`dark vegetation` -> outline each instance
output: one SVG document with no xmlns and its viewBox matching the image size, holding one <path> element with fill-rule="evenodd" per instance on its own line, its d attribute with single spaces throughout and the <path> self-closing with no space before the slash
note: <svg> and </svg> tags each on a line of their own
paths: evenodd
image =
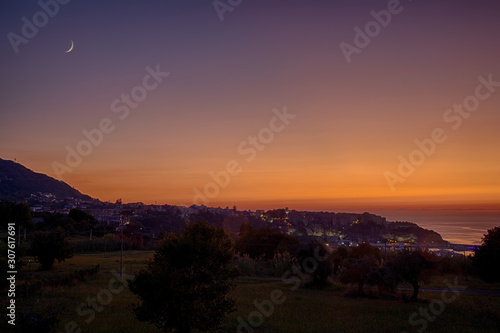
<svg viewBox="0 0 500 333">
<path fill-rule="evenodd" d="M 500 282 L 500 227 L 496 227 L 489 230 L 482 240 L 482 245 L 479 249 L 475 251 L 475 255 L 473 259 L 474 264 L 477 270 L 477 272 L 480 278 L 488 282 Z"/>
<path fill-rule="evenodd" d="M 0 227 L 6 231 L 8 223 L 16 223 L 16 226 L 26 229 L 30 230 L 34 229 L 32 217 L 29 206 L 25 203 L 17 203 L 5 201 L 0 201 Z"/>
<path fill-rule="evenodd" d="M 189 332 L 193 329 L 199 329 L 203 331 L 213 331 L 219 328 L 226 314 L 235 311 L 235 301 L 229 297 L 229 293 L 234 287 L 234 280 L 238 275 L 237 270 L 232 266 L 233 250 L 231 242 L 224 230 L 213 226 L 208 226 L 203 221 L 189 225 L 181 235 L 168 235 L 162 242 L 157 249 L 153 260 L 149 261 L 146 269 L 140 271 L 129 284 L 130 290 L 139 297 L 140 303 L 133 309 L 139 320 L 153 323 L 164 332 Z"/>
<path fill-rule="evenodd" d="M 242 223 L 239 236 L 235 243 L 235 247 L 236 251 L 243 254 L 247 254 L 252 258 L 259 258 L 272 259 L 276 253 L 282 253 L 286 252 L 290 253 L 294 253 L 297 249 L 299 245 L 299 241 L 294 237 L 275 230 L 271 228 L 266 228 L 256 229 L 249 224 L 251 223 Z"/>
<path fill-rule="evenodd" d="M 82 232 L 89 232 L 90 229 L 94 228 L 98 221 L 91 215 L 79 209 L 75 208 L 70 210 L 69 214 L 54 213 L 46 212 L 37 213 L 37 217 L 43 219 L 43 222 L 36 223 L 36 230 L 41 231 L 50 231 L 58 228 L 67 232 L 75 233 Z M 97 236 L 101 230 L 95 230 Z"/>
<path fill-rule="evenodd" d="M 341 270 L 340 281 L 345 284 L 358 284 L 358 290 L 357 295 L 362 295 L 364 285 L 368 283 L 370 275 L 374 273 L 375 270 L 381 268 L 382 260 L 381 254 L 379 249 L 367 243 L 362 243 L 356 247 L 338 251 L 335 254 L 336 257 L 342 259 L 340 270 Z M 379 270 L 377 273 L 382 275 L 384 271 Z M 384 281 L 385 277 L 383 274 L 382 279 L 380 282 Z"/>
<path fill-rule="evenodd" d="M 333 258 L 327 248 L 320 243 L 316 242 L 312 242 L 304 246 L 297 251 L 297 261 L 300 263 L 301 273 L 310 275 L 310 279 L 305 282 L 305 287 L 322 288 L 326 287 L 331 284 L 329 279 L 333 272 Z"/>
<path fill-rule="evenodd" d="M 73 256 L 74 250 L 72 246 L 61 231 L 56 231 L 49 233 L 37 233 L 33 235 L 30 248 L 30 255 L 36 258 L 40 264 L 42 270 L 51 270 L 56 259 L 58 263 L 65 261 L 64 260 Z"/>
<path fill-rule="evenodd" d="M 153 233 L 157 235 L 161 233 L 178 233 L 185 225 L 184 219 L 179 216 L 179 212 L 173 209 L 164 212 L 160 211 L 149 211 L 144 214 L 140 217 L 132 217 L 133 222 L 141 225 L 149 230 Z"/>
<path fill-rule="evenodd" d="M 341 246 L 331 250 L 316 238 L 309 242 L 301 242 L 296 238 L 272 228 L 258 228 L 258 221 L 250 219 L 239 213 L 224 217 L 210 212 L 196 214 L 197 219 L 210 222 L 177 222 L 176 228 L 184 229 L 182 233 L 164 233 L 159 246 L 154 240 L 142 235 L 134 225 L 128 225 L 124 233 L 124 249 L 156 248 L 156 254 L 144 269 L 136 272 L 134 279 L 130 281 L 130 289 L 137 298 L 135 313 L 140 321 L 152 323 L 163 331 L 189 332 L 194 329 L 201 331 L 212 331 L 224 326 L 224 318 L 234 310 L 235 303 L 231 296 L 238 270 L 242 275 L 256 277 L 275 276 L 304 290 L 322 291 L 328 293 L 342 285 L 346 296 L 375 298 L 413 303 L 421 300 L 421 286 L 433 283 L 437 277 L 453 274 L 473 278 L 475 274 L 488 282 L 500 281 L 498 269 L 500 241 L 500 227 L 489 230 L 474 257 L 440 257 L 426 250 L 415 247 L 396 252 L 384 252 L 366 242 L 354 247 Z M 28 231 L 26 240 L 22 231 L 15 239 L 21 243 L 16 248 L 16 267 L 19 272 L 19 313 L 20 331 L 50 332 L 57 324 L 61 315 L 60 297 L 50 300 L 40 297 L 48 290 L 85 283 L 99 273 L 99 266 L 87 267 L 61 275 L 49 275 L 55 262 L 62 264 L 75 253 L 96 251 L 103 254 L 121 247 L 120 234 L 114 229 L 99 229 L 94 216 L 75 208 L 68 214 L 36 213 L 45 220 L 34 226 L 28 205 L 0 202 L 0 225 L 4 231 L 10 221 L 15 220 L 20 229 Z M 7 286 L 5 276 L 7 269 L 6 244 L 2 239 L 0 246 L 1 289 L 3 294 Z M 399 286 L 409 286 L 412 290 L 409 297 L 397 290 Z M 356 224 L 371 223 L 374 231 L 386 229 L 367 221 Z M 279 211 L 274 213 L 278 222 L 285 212 Z M 76 237 L 67 234 L 79 235 L 80 231 L 86 236 Z M 87 234 L 90 230 L 94 231 L 91 239 Z M 404 228 L 412 228 L 404 223 Z"/>
</svg>

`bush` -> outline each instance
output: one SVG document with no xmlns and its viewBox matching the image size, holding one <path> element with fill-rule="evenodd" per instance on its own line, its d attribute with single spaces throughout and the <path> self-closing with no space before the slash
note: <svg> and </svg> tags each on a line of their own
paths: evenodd
<svg viewBox="0 0 500 333">
<path fill-rule="evenodd" d="M 41 270 L 48 270 L 52 268 L 55 260 L 62 263 L 67 258 L 71 258 L 74 252 L 74 249 L 67 240 L 63 233 L 59 232 L 54 233 L 36 233 L 33 238 L 31 245 L 31 254 L 36 257 L 41 266 Z"/>
<path fill-rule="evenodd" d="M 411 301 L 417 301 L 419 291 L 421 284 L 430 282 L 430 277 L 434 274 L 438 259 L 435 255 L 427 250 L 417 249 L 413 251 L 406 249 L 405 250 L 398 252 L 387 265 L 399 282 L 407 282 L 411 284 L 413 288 L 413 293 L 411 297 Z"/>
<path fill-rule="evenodd" d="M 320 243 L 314 242 L 300 249 L 297 255 L 297 260 L 300 264 L 300 267 L 304 274 L 309 274 L 312 280 L 305 284 L 306 287 L 325 287 L 331 284 L 328 280 L 333 271 L 333 258 L 329 250 Z"/>
<path fill-rule="evenodd" d="M 275 230 L 271 228 L 266 228 L 256 229 L 251 227 L 249 223 L 243 223 L 241 227 L 240 236 L 236 242 L 235 247 L 239 253 L 246 253 L 252 258 L 258 258 L 263 256 L 267 259 L 271 260 L 276 252 L 289 252 L 291 253 L 295 251 L 299 245 L 299 241 L 294 237 Z"/>
<path fill-rule="evenodd" d="M 484 235 L 481 247 L 475 251 L 475 255 L 473 258 L 473 262 L 479 276 L 482 279 L 486 282 L 500 282 L 500 264 L 499 266 L 500 258 L 500 227 L 496 227 L 487 231 L 489 232 Z"/>
<path fill-rule="evenodd" d="M 362 243 L 348 251 L 342 248 L 342 254 L 344 257 L 341 265 L 343 269 L 339 280 L 344 284 L 357 284 L 358 288 L 357 295 L 363 295 L 364 293 L 363 288 L 365 284 L 373 283 L 377 283 L 380 281 L 376 275 L 384 273 L 384 271 L 375 272 L 380 266 L 382 261 L 381 254 L 379 249 L 367 243 Z M 335 261 L 340 259 L 339 255 L 337 252 Z"/>
<path fill-rule="evenodd" d="M 291 269 L 292 265 L 295 263 L 296 259 L 288 252 L 280 253 L 282 252 L 276 252 L 272 260 L 272 266 L 273 274 L 278 277 L 282 277 L 283 275 L 287 270 Z"/>
<path fill-rule="evenodd" d="M 261 271 L 263 267 L 262 266 L 261 259 L 255 259 L 251 258 L 248 254 L 239 255 L 241 254 L 236 254 L 235 257 L 236 264 L 242 276 L 254 276 L 259 272 Z"/>
<path fill-rule="evenodd" d="M 233 252 L 231 242 L 224 230 L 213 226 L 208 226 L 204 222 L 188 225 L 182 235 L 168 235 L 157 249 L 154 258 L 148 262 L 147 268 L 139 272 L 129 284 L 130 290 L 139 297 L 140 301 L 134 308 L 134 312 L 139 320 L 153 323 L 164 332 L 174 331 L 183 333 L 195 328 L 204 331 L 212 331 L 217 330 L 226 314 L 235 310 L 235 301 L 229 297 L 229 292 L 234 288 L 234 280 L 238 274 L 237 269 L 232 266 Z"/>
</svg>

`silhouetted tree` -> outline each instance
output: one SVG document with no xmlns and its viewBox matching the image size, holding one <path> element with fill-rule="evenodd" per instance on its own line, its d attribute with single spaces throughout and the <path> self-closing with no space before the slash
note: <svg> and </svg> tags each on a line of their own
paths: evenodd
<svg viewBox="0 0 500 333">
<path fill-rule="evenodd" d="M 25 203 L 17 203 L 5 201 L 0 201 L 0 227 L 7 229 L 8 223 L 16 223 L 16 229 L 19 229 L 21 227 L 28 229 L 32 229 L 33 225 L 31 212 L 29 206 Z"/>
<path fill-rule="evenodd" d="M 342 263 L 343 265 L 344 260 L 348 258 L 349 252 L 348 248 L 345 246 L 341 246 L 339 247 L 333 251 L 332 255 L 333 261 L 333 273 L 336 274 L 343 268 Z"/>
<path fill-rule="evenodd" d="M 408 249 L 404 249 L 398 253 L 388 265 L 388 266 L 395 275 L 398 281 L 404 281 L 410 283 L 413 288 L 413 293 L 411 299 L 413 301 L 417 301 L 419 289 L 421 283 L 426 283 L 430 277 L 436 261 L 435 255 L 426 250 L 417 249 L 412 251 Z"/>
<path fill-rule="evenodd" d="M 193 214 L 189 217 L 190 222 L 193 223 L 199 221 L 204 221 L 209 225 L 213 225 L 219 227 L 223 227 L 223 222 L 225 217 L 226 216 L 222 214 L 217 212 L 213 212 L 206 210 L 200 210 Z"/>
<path fill-rule="evenodd" d="M 240 227 L 240 237 L 245 237 L 253 228 L 250 223 L 246 222 L 247 223 L 242 223 Z"/>
<path fill-rule="evenodd" d="M 266 228 L 256 229 L 245 223 L 240 227 L 240 236 L 236 242 L 235 247 L 237 252 L 248 255 L 253 258 L 258 258 L 262 256 L 268 259 L 272 259 L 275 253 L 278 252 L 285 253 L 283 252 L 295 253 L 297 250 L 300 242 L 294 237 L 275 230 L 271 228 Z"/>
<path fill-rule="evenodd" d="M 492 229 L 489 229 L 482 239 L 482 244 L 479 249 L 475 250 L 475 255 L 473 258 L 473 262 L 479 276 L 483 280 L 487 282 L 500 282 L 500 227 L 496 227 Z"/>
<path fill-rule="evenodd" d="M 79 231 L 85 231 L 90 229 L 96 225 L 98 221 L 90 214 L 80 209 L 74 208 L 76 209 L 71 209 L 68 215 L 68 217 L 72 219 L 75 223 L 72 228 Z"/>
<path fill-rule="evenodd" d="M 66 258 L 70 258 L 73 256 L 74 250 L 70 243 L 67 240 L 62 232 L 55 232 L 51 233 L 36 233 L 33 238 L 31 244 L 31 254 L 37 258 L 42 270 L 48 270 L 52 268 L 55 260 L 62 263 Z"/>
<path fill-rule="evenodd" d="M 329 250 L 320 243 L 318 242 L 313 242 L 298 250 L 297 257 L 298 261 L 303 272 L 311 276 L 312 280 L 305 285 L 308 287 L 325 287 L 330 285 L 328 279 L 333 272 L 333 258 Z"/>
<path fill-rule="evenodd" d="M 352 257 L 356 258 L 360 258 L 364 256 L 374 257 L 378 262 L 380 262 L 382 258 L 380 249 L 365 242 L 364 242 L 351 249 L 353 250 L 352 251 Z"/>
<path fill-rule="evenodd" d="M 343 271 L 340 280 L 343 283 L 352 283 L 358 285 L 358 293 L 362 295 L 364 285 L 368 283 L 369 274 L 379 266 L 379 262 L 372 256 L 362 256 L 364 257 L 355 258 L 348 264 L 346 270 Z"/>
<path fill-rule="evenodd" d="M 379 292 L 386 295 L 391 294 L 395 295 L 397 287 L 400 281 L 398 277 L 394 271 L 386 265 L 375 268 L 369 273 L 367 279 L 367 284 L 370 285 L 377 286 Z"/>
<path fill-rule="evenodd" d="M 358 285 L 358 293 L 362 295 L 364 285 L 368 283 L 368 279 L 371 273 L 381 265 L 381 253 L 379 249 L 367 243 L 362 243 L 352 249 L 342 264 L 344 268 L 341 275 L 340 280 L 343 283 L 352 283 Z"/>
<path fill-rule="evenodd" d="M 69 231 L 74 231 L 74 226 L 75 222 L 66 214 L 59 213 L 41 212 L 36 214 L 38 217 L 43 218 L 43 222 L 36 223 L 36 230 L 41 231 L 49 231 L 53 230 L 58 229 Z"/>
<path fill-rule="evenodd" d="M 148 262 L 146 269 L 140 271 L 133 280 L 129 282 L 129 289 L 140 298 L 140 302 L 134 308 L 134 312 L 139 320 L 153 323 L 164 332 L 188 332 L 192 329 L 211 331 L 218 329 L 225 315 L 235 310 L 235 301 L 228 296 L 234 285 L 234 280 L 238 274 L 237 270 L 232 266 L 233 252 L 231 242 L 223 229 L 212 226 L 207 226 L 205 222 L 199 222 L 188 225 L 182 235 L 171 234 L 164 239 L 157 249 L 154 258 Z"/>
</svg>

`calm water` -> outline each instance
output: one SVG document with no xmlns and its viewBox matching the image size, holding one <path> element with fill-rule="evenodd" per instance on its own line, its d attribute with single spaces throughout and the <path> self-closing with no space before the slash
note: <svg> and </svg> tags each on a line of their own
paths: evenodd
<svg viewBox="0 0 500 333">
<path fill-rule="evenodd" d="M 470 211 L 463 212 L 429 211 L 409 211 L 387 212 L 381 215 L 387 217 L 387 221 L 404 220 L 416 223 L 423 228 L 433 230 L 439 233 L 447 241 L 460 244 L 480 244 L 483 236 L 488 230 L 500 225 L 500 212 L 492 212 Z"/>
</svg>

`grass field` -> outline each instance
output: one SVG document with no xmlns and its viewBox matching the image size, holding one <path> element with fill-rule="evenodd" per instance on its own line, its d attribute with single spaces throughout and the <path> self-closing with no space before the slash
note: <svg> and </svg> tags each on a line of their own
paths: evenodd
<svg viewBox="0 0 500 333">
<path fill-rule="evenodd" d="M 492 296 L 461 294 L 453 302 L 444 305 L 440 315 L 435 316 L 430 312 L 432 322 L 417 314 L 412 326 L 409 321 L 410 316 L 420 308 L 428 310 L 431 300 L 441 300 L 441 292 L 421 292 L 422 302 L 406 304 L 399 300 L 387 300 L 344 297 L 345 291 L 343 286 L 335 284 L 326 290 L 314 290 L 301 288 L 291 291 L 292 285 L 275 278 L 265 277 L 239 277 L 233 295 L 237 302 L 237 311 L 228 316 L 223 325 L 223 332 L 238 332 L 238 317 L 247 322 L 247 328 L 241 328 L 240 332 L 285 332 L 289 333 L 326 332 L 414 332 L 423 327 L 422 321 L 427 323 L 426 332 L 482 332 L 487 333 L 500 332 L 500 296 Z M 119 272 L 120 264 L 120 252 L 110 252 L 105 255 L 101 254 L 79 254 L 63 263 L 55 265 L 55 270 L 47 274 L 54 275 L 86 268 L 99 264 L 101 270 L 89 279 L 72 285 L 43 291 L 42 299 L 64 299 L 64 311 L 59 315 L 60 322 L 55 332 L 66 332 L 66 326 L 70 328 L 69 332 L 78 332 L 78 327 L 83 332 L 159 332 L 154 326 L 137 321 L 132 312 L 132 305 L 137 302 L 136 297 L 126 288 L 121 288 L 113 271 Z M 154 251 L 125 251 L 124 256 L 125 274 L 132 274 L 143 267 L 147 259 L 152 257 Z M 79 305 L 86 302 L 87 298 L 95 298 L 98 294 L 107 304 L 96 310 L 90 310 Z M 468 282 L 461 277 L 458 284 L 468 286 L 468 289 L 485 289 L 492 287 L 470 277 Z M 266 300 L 264 311 L 258 312 L 254 302 L 261 303 Z M 269 305 L 272 298 L 281 301 L 271 309 Z M 445 287 L 439 278 L 431 286 Z M 34 272 L 32 267 L 32 276 L 45 273 Z M 446 277 L 451 281 L 455 277 Z"/>
</svg>

